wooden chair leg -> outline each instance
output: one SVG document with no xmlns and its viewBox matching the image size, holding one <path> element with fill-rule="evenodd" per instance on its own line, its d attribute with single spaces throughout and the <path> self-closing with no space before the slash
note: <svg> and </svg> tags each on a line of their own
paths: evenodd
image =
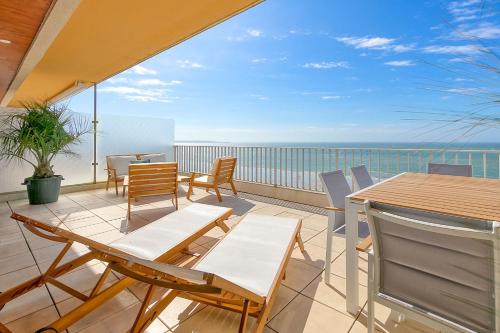
<svg viewBox="0 0 500 333">
<path fill-rule="evenodd" d="M 237 192 L 234 184 L 232 180 L 229 182 L 231 187 L 234 194 L 235 195 L 237 195 Z"/>
<path fill-rule="evenodd" d="M 175 194 L 175 207 L 177 211 L 178 209 L 178 196 L 176 192 Z"/>
<path fill-rule="evenodd" d="M 150 285 L 150 286 L 142 303 L 136 318 L 130 332 L 139 332 L 141 331 L 144 324 L 143 322 L 145 318 L 144 318 L 155 289 L 155 285 Z"/>
<path fill-rule="evenodd" d="M 127 215 L 127 219 L 130 219 L 131 205 L 131 199 L 129 195 L 128 197 L 128 204 Z"/>
<path fill-rule="evenodd" d="M 107 178 L 106 187 L 106 191 L 108 191 L 109 187 L 109 177 Z"/>
<path fill-rule="evenodd" d="M 190 182 L 189 186 L 186 196 L 189 201 L 190 199 L 190 197 L 192 193 L 193 189 L 192 185 Z"/>
<path fill-rule="evenodd" d="M 209 189 L 207 186 L 205 189 L 206 194 L 207 193 L 209 193 Z"/>
<path fill-rule="evenodd" d="M 222 202 L 222 198 L 217 185 L 216 187 L 215 185 L 214 190 L 217 196 L 219 202 Z"/>
<path fill-rule="evenodd" d="M 296 239 L 297 245 L 298 243 L 299 248 L 303 254 L 305 251 L 304 244 L 301 238 L 300 234 L 301 233 L 297 234 Z"/>
<path fill-rule="evenodd" d="M 249 302 L 249 300 L 245 299 L 243 305 L 242 317 L 240 323 L 238 332 L 240 333 L 244 333 L 246 330 L 246 328 L 248 320 Z"/>
<path fill-rule="evenodd" d="M 117 196 L 118 194 L 118 181 L 115 177 L 115 190 Z"/>
</svg>

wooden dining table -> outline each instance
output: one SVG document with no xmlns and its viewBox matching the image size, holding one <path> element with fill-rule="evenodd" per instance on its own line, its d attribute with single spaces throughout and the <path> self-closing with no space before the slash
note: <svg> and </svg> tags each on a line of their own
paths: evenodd
<svg viewBox="0 0 500 333">
<path fill-rule="evenodd" d="M 407 172 L 393 177 L 347 196 L 345 205 L 346 237 L 346 294 L 347 310 L 354 315 L 359 312 L 358 296 L 359 290 L 358 262 L 359 258 L 356 249 L 359 240 L 358 235 L 358 210 L 363 209 L 363 205 L 366 200 L 383 204 L 435 213 L 474 219 L 480 221 L 500 221 L 500 180 L 479 178 L 416 173 Z"/>
</svg>

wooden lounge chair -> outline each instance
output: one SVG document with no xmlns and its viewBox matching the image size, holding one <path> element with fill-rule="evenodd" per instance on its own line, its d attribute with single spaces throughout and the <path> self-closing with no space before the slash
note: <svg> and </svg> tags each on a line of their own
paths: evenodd
<svg viewBox="0 0 500 333">
<path fill-rule="evenodd" d="M 92 260 L 100 257 L 100 251 L 122 255 L 153 262 L 166 262 L 172 264 L 180 264 L 180 253 L 184 250 L 195 240 L 206 234 L 210 230 L 219 226 L 224 232 L 228 232 L 229 228 L 224 221 L 232 215 L 232 208 L 219 207 L 195 203 L 183 209 L 175 212 L 130 233 L 108 245 L 103 244 L 63 229 L 43 223 L 14 212 L 11 217 L 24 224 L 26 228 L 38 236 L 57 242 L 66 244 L 49 267 L 46 272 L 21 284 L 0 293 L 0 310 L 9 302 L 22 295 L 45 284 L 50 284 L 85 302 L 56 321 L 49 326 L 48 332 L 61 332 L 68 327 L 106 301 L 135 282 L 132 278 L 125 277 L 103 290 L 102 288 L 112 268 L 108 266 L 96 283 L 91 292 L 87 295 L 57 280 L 57 278 L 70 272 Z M 71 247 L 73 243 L 81 243 L 93 250 L 77 258 L 64 262 L 63 259 Z M 9 332 L 0 323 L 0 333 Z"/>
<path fill-rule="evenodd" d="M 128 202 L 127 217 L 130 218 L 131 206 L 131 200 L 133 199 L 137 200 L 139 197 L 163 195 L 173 195 L 172 202 L 177 210 L 178 206 L 177 185 L 177 165 L 176 161 L 171 163 L 157 163 L 135 164 L 130 164 L 128 167 Z"/>
<path fill-rule="evenodd" d="M 190 269 L 155 262 L 95 249 L 95 254 L 100 260 L 108 262 L 110 268 L 124 275 L 150 285 L 130 333 L 143 332 L 176 297 L 186 298 L 190 300 L 241 313 L 239 333 L 246 332 L 248 316 L 257 317 L 252 332 L 262 332 L 277 294 L 281 281 L 285 276 L 286 267 L 295 244 L 304 252 L 303 244 L 300 237 L 301 220 L 299 219 L 253 214 L 248 214 L 230 232 Z M 159 298 L 152 299 L 159 294 Z"/>
<path fill-rule="evenodd" d="M 212 169 L 208 174 L 192 173 L 189 185 L 189 189 L 187 195 L 188 200 L 193 193 L 193 187 L 200 187 L 205 188 L 207 192 L 213 188 L 219 201 L 222 202 L 222 198 L 219 191 L 218 186 L 222 184 L 229 183 L 235 196 L 237 192 L 233 182 L 233 175 L 237 159 L 234 157 L 223 157 L 215 160 Z"/>
</svg>

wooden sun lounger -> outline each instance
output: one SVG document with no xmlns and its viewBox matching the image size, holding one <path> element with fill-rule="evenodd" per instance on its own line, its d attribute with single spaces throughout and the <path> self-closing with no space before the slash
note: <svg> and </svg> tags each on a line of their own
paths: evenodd
<svg viewBox="0 0 500 333">
<path fill-rule="evenodd" d="M 228 232 L 229 228 L 224 221 L 231 216 L 232 212 L 230 208 L 195 203 L 183 209 L 176 211 L 126 235 L 108 245 L 103 244 L 61 228 L 46 224 L 16 213 L 11 214 L 13 219 L 23 223 L 28 230 L 41 237 L 57 242 L 66 244 L 48 268 L 46 272 L 21 284 L 0 293 L 0 310 L 10 301 L 36 288 L 48 283 L 85 302 L 56 321 L 48 331 L 53 332 L 61 332 L 82 317 L 109 299 L 135 282 L 131 277 L 125 277 L 104 290 L 100 290 L 111 271 L 111 267 L 107 267 L 95 285 L 91 292 L 87 295 L 57 280 L 57 278 L 92 260 L 101 257 L 101 252 L 127 256 L 149 261 L 176 264 L 180 253 L 184 250 L 194 241 L 202 236 L 215 227 L 220 227 L 224 232 Z M 81 243 L 93 250 L 73 260 L 61 263 L 73 243 Z M 8 332 L 0 322 L 0 333 Z"/>
<path fill-rule="evenodd" d="M 281 281 L 285 276 L 286 267 L 296 242 L 302 251 L 304 250 L 300 235 L 301 219 L 248 214 L 210 251 L 197 262 L 193 269 L 184 268 L 93 249 L 98 258 L 109 263 L 109 268 L 134 279 L 149 284 L 149 288 L 130 332 L 132 333 L 143 332 L 176 297 L 180 297 L 236 312 L 241 313 L 239 332 L 246 332 L 249 315 L 257 318 L 252 332 L 262 332 L 277 294 Z M 153 299 L 159 288 L 165 288 L 158 299 Z"/>
</svg>

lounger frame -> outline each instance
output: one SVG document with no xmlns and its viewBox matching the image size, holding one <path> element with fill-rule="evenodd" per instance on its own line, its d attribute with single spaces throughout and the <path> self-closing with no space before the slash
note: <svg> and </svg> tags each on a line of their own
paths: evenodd
<svg viewBox="0 0 500 333">
<path fill-rule="evenodd" d="M 271 287 L 268 295 L 264 297 L 214 274 L 196 270 L 176 267 L 154 263 L 150 261 L 142 260 L 129 256 L 118 255 L 101 251 L 96 252 L 97 257 L 101 260 L 109 263 L 110 268 L 124 275 L 149 284 L 149 287 L 138 314 L 129 333 L 143 332 L 176 297 L 180 297 L 201 303 L 236 312 L 241 314 L 241 318 L 238 331 L 240 333 L 246 332 L 249 316 L 256 317 L 257 321 L 254 332 L 259 333 L 263 331 L 271 309 L 277 295 L 280 284 L 285 277 L 286 268 L 296 242 L 303 253 L 304 246 L 300 236 L 301 220 L 295 230 Z M 167 288 L 159 299 L 155 299 L 153 304 L 153 296 L 159 288 Z M 200 260 L 207 256 L 209 251 Z"/>
<path fill-rule="evenodd" d="M 14 212 L 11 218 L 24 224 L 27 229 L 38 236 L 52 241 L 66 244 L 53 261 L 45 272 L 36 277 L 0 293 L 0 311 L 6 304 L 30 291 L 48 283 L 85 302 L 46 327 L 37 331 L 61 332 L 87 314 L 126 288 L 137 281 L 130 277 L 123 278 L 105 289 L 102 288 L 112 268 L 108 265 L 97 281 L 89 295 L 84 294 L 77 290 L 55 279 L 70 272 L 92 260 L 102 257 L 101 253 L 111 253 L 122 256 L 129 256 L 127 253 L 63 229 L 36 220 Z M 175 265 L 188 264 L 179 256 L 189 245 L 215 227 L 220 227 L 226 234 L 230 228 L 223 222 L 232 215 L 232 208 L 226 213 L 221 216 L 164 253 L 153 262 L 171 263 Z M 89 247 L 90 251 L 70 261 L 60 265 L 61 261 L 74 243 L 79 243 Z M 0 332 L 5 333 L 11 332 L 0 322 Z"/>
</svg>

